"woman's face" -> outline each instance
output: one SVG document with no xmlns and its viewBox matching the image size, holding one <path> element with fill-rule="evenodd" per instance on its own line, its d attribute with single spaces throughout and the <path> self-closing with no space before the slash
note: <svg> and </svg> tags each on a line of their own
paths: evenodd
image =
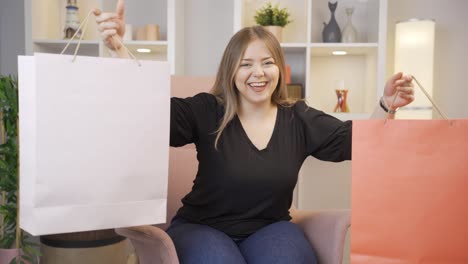
<svg viewBox="0 0 468 264">
<path fill-rule="evenodd" d="M 271 102 L 271 97 L 277 86 L 279 78 L 279 69 L 271 54 L 262 40 L 253 40 L 248 46 L 237 70 L 235 77 L 235 85 L 240 94 L 241 104 L 249 103 L 247 104 L 259 105 Z"/>
</svg>

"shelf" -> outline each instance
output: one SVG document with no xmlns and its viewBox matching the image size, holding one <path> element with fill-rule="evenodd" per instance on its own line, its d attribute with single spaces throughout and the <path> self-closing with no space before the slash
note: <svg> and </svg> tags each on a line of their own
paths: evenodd
<svg viewBox="0 0 468 264">
<path fill-rule="evenodd" d="M 146 60 L 168 61 L 167 54 L 167 43 L 164 41 L 126 41 L 124 43 L 131 53 L 137 57 L 137 59 Z M 105 47 L 103 50 L 103 56 L 107 57 L 111 56 L 108 51 Z M 139 52 L 138 49 L 148 49 L 150 52 Z"/>
<path fill-rule="evenodd" d="M 56 40 L 35 39 L 33 42 L 34 50 L 35 52 L 52 53 L 61 53 L 69 41 L 70 40 Z M 95 40 L 82 40 L 78 51 L 78 55 L 95 56 L 99 56 L 99 41 Z M 64 53 L 67 54 L 73 54 L 75 49 L 77 46 L 78 42 L 77 40 L 73 40 L 70 45 Z"/>
<path fill-rule="evenodd" d="M 333 116 L 343 121 L 350 120 L 356 120 L 369 119 L 371 115 L 372 114 L 366 113 L 326 113 Z"/>
<path fill-rule="evenodd" d="M 126 45 L 128 49 L 138 57 L 147 58 L 151 58 L 159 60 L 167 59 L 167 56 L 165 54 L 167 51 L 167 41 L 124 41 L 124 45 Z M 35 50 L 39 52 L 54 53 L 60 53 L 70 40 L 46 40 L 38 39 L 33 41 L 36 48 Z M 80 55 L 89 55 L 98 56 L 99 52 L 100 41 L 94 40 L 82 40 L 80 45 L 79 52 Z M 72 54 L 78 43 L 78 40 L 73 40 L 70 45 L 67 49 L 65 53 L 68 54 Z M 147 54 L 143 54 L 137 53 L 137 49 L 141 49 L 139 48 L 143 48 L 151 50 L 151 52 Z"/>
<path fill-rule="evenodd" d="M 365 42 L 379 42 L 378 35 L 379 35 L 380 11 L 380 0 L 344 0 L 340 1 L 332 1 L 338 3 L 335 13 L 335 18 L 341 31 L 347 23 L 347 16 L 344 10 L 349 7 L 354 7 L 354 12 L 352 18 L 352 22 L 357 32 L 358 41 Z M 323 23 L 327 23 L 330 21 L 331 13 L 328 6 L 329 0 L 312 0 L 311 25 L 311 36 L 312 42 L 322 42 L 322 32 L 324 27 Z"/>
<path fill-rule="evenodd" d="M 378 43 L 317 43 L 315 42 L 310 44 L 310 47 L 317 48 L 333 48 L 337 47 L 348 48 L 366 48 L 377 47 L 378 45 Z"/>
<path fill-rule="evenodd" d="M 35 44 L 40 45 L 63 46 L 63 47 L 70 41 L 68 40 L 60 40 L 40 39 L 34 39 L 33 42 Z M 96 40 L 82 40 L 81 43 L 81 45 L 98 45 L 100 41 Z M 73 44 L 77 44 L 78 42 L 78 40 L 74 40 L 70 43 Z"/>
<path fill-rule="evenodd" d="M 370 55 L 374 55 L 377 53 L 378 45 L 377 43 L 310 43 L 311 51 L 311 56 L 332 56 L 332 51 L 345 51 L 348 53 L 345 55 L 363 55 L 367 56 Z"/>
<path fill-rule="evenodd" d="M 305 56 L 306 49 L 308 45 L 307 43 L 281 43 L 281 46 L 285 54 L 290 53 L 297 53 L 304 54 Z"/>
<path fill-rule="evenodd" d="M 348 89 L 348 103 L 351 113 L 369 113 L 375 108 L 377 64 L 376 63 L 376 48 L 368 48 L 375 51 L 365 55 L 337 56 L 328 55 L 324 56 L 313 55 L 314 51 L 313 48 L 309 60 L 310 64 L 309 75 L 310 79 L 306 91 L 306 95 L 314 106 L 326 112 L 332 112 L 337 100 L 335 89 Z M 322 51 L 329 48 L 317 48 Z"/>
<path fill-rule="evenodd" d="M 286 64 L 290 66 L 291 70 L 291 83 L 299 83 L 305 86 L 306 82 L 305 75 L 306 77 L 307 53 L 307 49 L 305 45 L 301 47 L 299 46 L 283 46 L 283 51 L 285 59 Z"/>
<path fill-rule="evenodd" d="M 125 46 L 126 45 L 139 46 L 163 46 L 167 45 L 167 41 L 124 41 Z"/>
<path fill-rule="evenodd" d="M 309 45 L 306 43 L 280 43 L 281 47 L 286 48 L 305 48 Z"/>
<path fill-rule="evenodd" d="M 127 47 L 133 54 L 139 58 L 143 59 L 158 60 L 167 60 L 167 41 L 125 41 L 124 43 Z M 140 49 L 147 49 L 151 52 L 147 53 L 141 53 L 137 50 Z"/>
<path fill-rule="evenodd" d="M 159 26 L 159 41 L 124 41 L 124 45 L 139 59 L 146 60 L 169 61 L 172 74 L 183 71 L 183 58 L 177 54 L 182 54 L 183 46 L 182 41 L 175 40 L 183 36 L 183 26 L 176 30 L 176 22 L 184 13 L 183 3 L 175 0 L 143 0 L 139 1 L 128 1 L 125 5 L 126 23 L 133 29 L 132 37 L 136 38 L 136 31 L 151 23 Z M 25 16 L 29 18 L 26 25 L 26 53 L 30 55 L 35 52 L 60 54 L 70 40 L 63 39 L 66 16 L 66 0 L 30 0 L 25 2 Z M 83 56 L 110 57 L 109 51 L 101 40 L 94 17 L 91 17 L 86 29 L 77 54 Z M 77 0 L 79 21 L 83 21 L 90 9 L 99 8 L 107 12 L 114 12 L 117 0 Z M 74 39 L 64 53 L 73 55 L 80 39 Z M 150 53 L 141 53 L 136 51 L 141 48 L 150 49 Z"/>
<path fill-rule="evenodd" d="M 125 11 L 126 23 L 132 25 L 133 30 L 133 34 L 135 37 L 137 29 L 143 27 L 147 24 L 158 24 L 160 32 L 159 40 L 168 40 L 168 4 L 169 6 L 168 0 L 159 1 L 151 0 L 138 1 L 125 1 Z M 104 2 L 104 6 L 110 10 L 114 10 L 116 1 L 114 0 L 101 0 Z"/>
</svg>

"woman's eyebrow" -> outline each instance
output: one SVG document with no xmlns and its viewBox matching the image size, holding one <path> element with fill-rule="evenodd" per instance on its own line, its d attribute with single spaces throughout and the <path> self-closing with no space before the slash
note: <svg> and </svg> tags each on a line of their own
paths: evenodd
<svg viewBox="0 0 468 264">
<path fill-rule="evenodd" d="M 245 61 L 243 60 L 248 61 L 252 61 L 255 59 L 248 58 L 244 58 L 241 60 Z M 270 56 L 268 57 L 263 58 L 260 60 L 274 59 Z"/>
</svg>

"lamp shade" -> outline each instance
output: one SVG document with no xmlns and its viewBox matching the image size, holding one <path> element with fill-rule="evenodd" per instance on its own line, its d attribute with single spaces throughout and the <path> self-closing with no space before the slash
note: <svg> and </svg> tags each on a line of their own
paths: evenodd
<svg viewBox="0 0 468 264">
<path fill-rule="evenodd" d="M 433 92 L 434 54 L 435 32 L 435 20 L 424 20 L 412 19 L 396 23 L 395 40 L 395 58 L 394 71 L 414 75 L 432 98 Z M 406 107 L 397 112 L 397 118 L 414 119 L 432 119 L 432 105 L 421 90 L 415 84 L 415 101 Z"/>
</svg>

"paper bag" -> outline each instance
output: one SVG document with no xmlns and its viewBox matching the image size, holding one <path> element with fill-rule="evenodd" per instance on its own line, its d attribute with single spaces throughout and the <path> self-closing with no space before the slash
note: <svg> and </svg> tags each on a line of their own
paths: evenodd
<svg viewBox="0 0 468 264">
<path fill-rule="evenodd" d="M 20 227 L 33 235 L 40 235 L 84 231 L 160 223 L 165 222 L 167 193 L 170 103 L 170 77 L 169 66 L 166 62 L 141 61 L 141 67 L 133 60 L 109 58 L 83 57 L 79 56 L 72 63 L 72 56 L 45 54 L 19 57 L 19 110 L 20 144 Z"/>
<path fill-rule="evenodd" d="M 351 260 L 354 264 L 455 264 L 468 263 L 468 162 L 467 158 L 468 148 L 468 120 L 389 120 L 384 124 L 384 120 L 353 121 L 352 178 Z"/>
</svg>

